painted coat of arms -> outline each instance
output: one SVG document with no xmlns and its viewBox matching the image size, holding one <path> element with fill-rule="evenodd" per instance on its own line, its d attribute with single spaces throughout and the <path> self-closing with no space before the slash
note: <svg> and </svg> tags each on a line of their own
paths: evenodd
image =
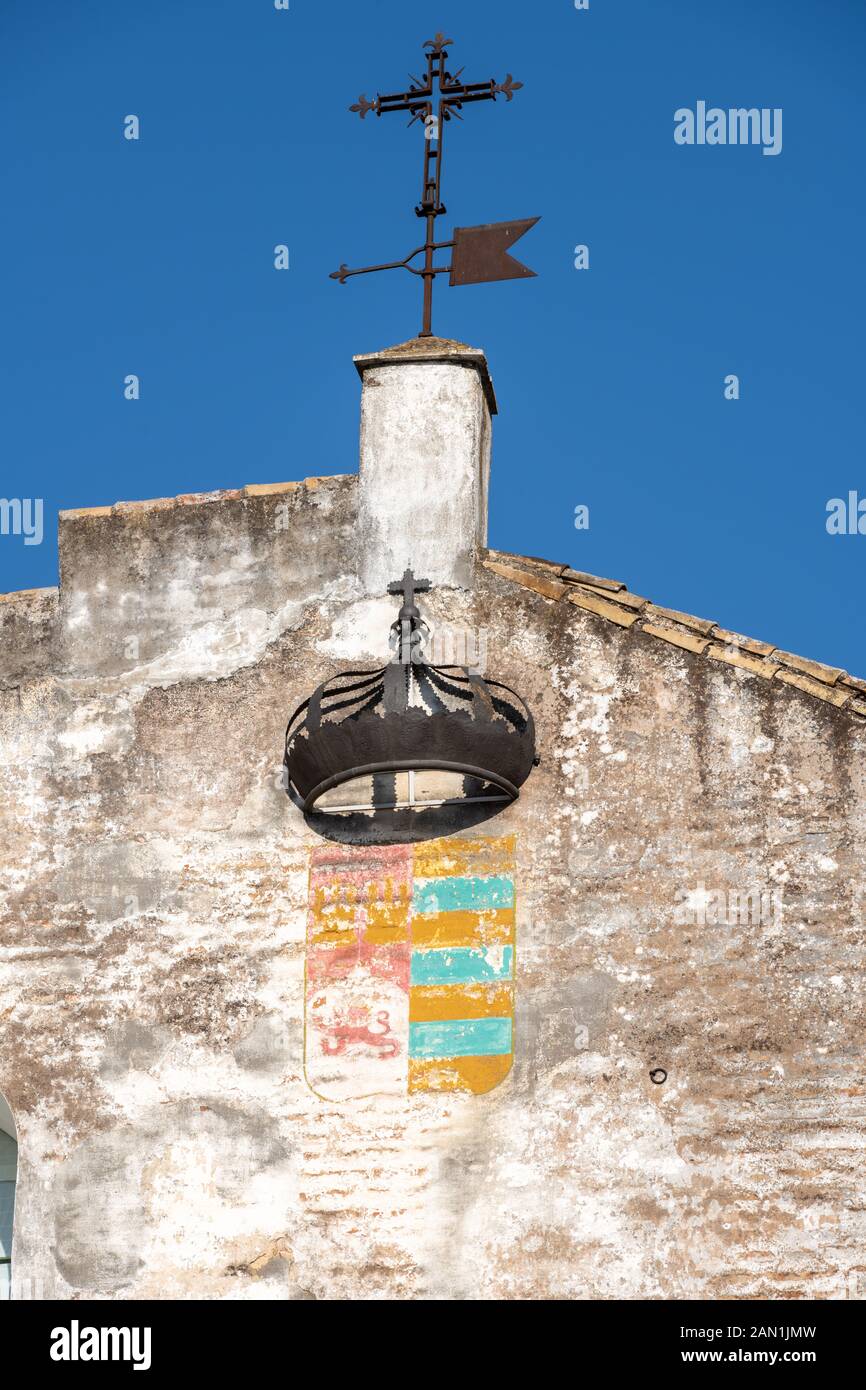
<svg viewBox="0 0 866 1390">
<path fill-rule="evenodd" d="M 311 854 L 306 953 L 305 1072 L 310 1088 L 327 1100 L 349 1100 L 371 1095 L 429 1091 L 488 1092 L 507 1075 L 513 1061 L 515 903 L 514 836 L 430 840 L 424 844 L 369 847 L 330 845 L 316 847 Z"/>
</svg>

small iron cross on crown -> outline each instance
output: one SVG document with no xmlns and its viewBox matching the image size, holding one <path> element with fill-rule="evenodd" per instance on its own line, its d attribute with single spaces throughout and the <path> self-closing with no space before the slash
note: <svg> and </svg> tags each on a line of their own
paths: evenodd
<svg viewBox="0 0 866 1390">
<path fill-rule="evenodd" d="M 405 666 L 420 659 L 420 644 L 427 629 L 423 623 L 415 599 L 416 594 L 429 592 L 431 585 L 429 579 L 416 579 L 410 568 L 407 568 L 402 579 L 393 581 L 388 586 L 388 594 L 403 594 L 403 603 L 391 630 L 394 635 L 395 661 Z"/>
<path fill-rule="evenodd" d="M 420 619 L 420 613 L 414 601 L 416 593 L 429 592 L 431 585 L 428 579 L 415 579 L 411 569 L 407 568 L 401 580 L 391 581 L 388 586 L 388 593 L 394 595 L 402 593 L 404 601 L 398 616 L 398 621 L 409 619 L 415 620 Z"/>
</svg>

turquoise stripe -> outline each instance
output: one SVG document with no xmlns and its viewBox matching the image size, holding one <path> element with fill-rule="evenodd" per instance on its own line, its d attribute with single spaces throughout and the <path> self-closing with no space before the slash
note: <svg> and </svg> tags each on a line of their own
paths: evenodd
<svg viewBox="0 0 866 1390">
<path fill-rule="evenodd" d="M 411 958 L 411 985 L 430 985 L 472 983 L 511 979 L 513 967 L 513 948 L 509 946 L 491 948 L 474 948 L 462 947 L 413 950 Z"/>
<path fill-rule="evenodd" d="M 512 1020 L 508 1018 L 484 1018 L 478 1019 L 409 1023 L 409 1055 L 414 1058 L 429 1059 L 440 1059 L 473 1056 L 489 1056 L 510 1054 L 512 1047 Z"/>
<path fill-rule="evenodd" d="M 459 910 L 480 911 L 484 910 L 510 908 L 514 907 L 514 883 L 510 877 L 492 876 L 488 877 L 449 877 L 416 881 L 413 888 L 413 912 L 426 914 Z"/>
</svg>

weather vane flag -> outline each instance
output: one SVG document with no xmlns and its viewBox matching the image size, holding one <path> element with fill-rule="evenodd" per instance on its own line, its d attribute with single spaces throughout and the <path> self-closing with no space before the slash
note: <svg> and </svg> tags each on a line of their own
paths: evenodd
<svg viewBox="0 0 866 1390">
<path fill-rule="evenodd" d="M 433 283 L 436 275 L 449 274 L 452 286 L 535 276 L 534 272 L 508 254 L 516 241 L 540 219 L 536 218 L 455 229 L 452 241 L 436 241 L 436 219 L 447 212 L 441 196 L 445 125 L 454 118 L 463 119 L 461 113 L 466 104 L 504 97 L 509 103 L 523 84 L 515 81 L 509 73 L 501 84 L 494 79 L 474 84 L 461 81 L 462 68 L 452 76 L 447 67 L 447 49 L 453 42 L 438 32 L 434 39 L 426 41 L 427 73 L 423 81 L 411 75 L 411 87 L 403 92 L 377 96 L 372 102 L 363 93 L 349 109 L 359 114 L 362 120 L 371 112 L 378 117 L 390 112 L 408 112 L 410 126 L 419 121 L 423 128 L 424 146 L 421 200 L 414 212 L 426 223 L 426 241 L 401 260 L 355 269 L 343 265 L 330 276 L 342 284 L 353 275 L 403 268 L 423 278 L 423 318 L 420 336 L 432 337 L 432 301 Z M 436 266 L 436 254 L 451 248 L 451 264 Z M 423 255 L 423 264 L 414 267 L 410 262 Z"/>
</svg>

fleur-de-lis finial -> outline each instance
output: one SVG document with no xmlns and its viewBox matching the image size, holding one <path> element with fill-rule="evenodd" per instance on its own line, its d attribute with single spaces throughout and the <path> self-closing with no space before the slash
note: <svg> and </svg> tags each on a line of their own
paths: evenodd
<svg viewBox="0 0 866 1390">
<path fill-rule="evenodd" d="M 514 92 L 522 88 L 523 83 L 514 81 L 512 75 L 508 73 L 504 82 L 495 86 L 494 91 L 503 93 L 508 101 L 512 101 Z"/>
<path fill-rule="evenodd" d="M 366 115 L 369 111 L 376 111 L 378 115 L 378 98 L 372 102 L 368 100 L 364 94 L 360 94 L 358 100 L 358 102 L 350 106 L 349 110 L 360 114 L 361 119 L 364 119 Z"/>
<path fill-rule="evenodd" d="M 425 41 L 423 47 L 429 47 L 438 53 L 444 51 L 445 48 L 453 44 L 453 40 L 445 38 L 442 32 L 438 31 L 432 40 Z"/>
</svg>

